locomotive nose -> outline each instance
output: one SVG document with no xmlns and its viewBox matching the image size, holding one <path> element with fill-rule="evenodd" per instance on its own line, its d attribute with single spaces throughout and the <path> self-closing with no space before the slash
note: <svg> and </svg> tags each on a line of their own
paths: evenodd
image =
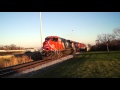
<svg viewBox="0 0 120 90">
<path fill-rule="evenodd" d="M 46 48 L 46 50 L 49 50 L 49 48 Z"/>
<path fill-rule="evenodd" d="M 46 50 L 50 50 L 50 45 L 49 47 L 48 41 L 45 41 L 43 45 L 45 51 Z"/>
</svg>

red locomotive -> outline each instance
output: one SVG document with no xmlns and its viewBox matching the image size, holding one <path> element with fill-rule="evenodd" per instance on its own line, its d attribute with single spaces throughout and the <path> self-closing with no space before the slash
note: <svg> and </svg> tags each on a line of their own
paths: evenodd
<svg viewBox="0 0 120 90">
<path fill-rule="evenodd" d="M 52 58 L 56 56 L 58 57 L 62 57 L 61 56 L 70 54 L 80 51 L 82 49 L 86 50 L 85 49 L 85 46 L 86 48 L 85 44 L 76 42 L 71 40 L 69 40 L 56 36 L 49 36 L 47 37 L 46 37 L 44 42 L 43 43 L 43 49 L 42 53 L 43 57 L 48 57 Z"/>
</svg>

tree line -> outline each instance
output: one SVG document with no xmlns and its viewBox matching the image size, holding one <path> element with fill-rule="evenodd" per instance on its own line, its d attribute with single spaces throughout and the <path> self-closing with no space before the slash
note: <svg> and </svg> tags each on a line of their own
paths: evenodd
<svg viewBox="0 0 120 90">
<path fill-rule="evenodd" d="M 17 46 L 13 44 L 9 45 L 0 46 L 0 50 L 23 50 L 25 48 L 18 46 Z"/>
<path fill-rule="evenodd" d="M 115 28 L 111 34 L 105 34 L 105 33 L 97 35 L 96 45 L 91 46 L 91 50 L 94 51 L 106 51 L 106 49 L 109 53 L 110 50 L 120 50 L 120 28 L 116 28 L 116 30 Z"/>
</svg>

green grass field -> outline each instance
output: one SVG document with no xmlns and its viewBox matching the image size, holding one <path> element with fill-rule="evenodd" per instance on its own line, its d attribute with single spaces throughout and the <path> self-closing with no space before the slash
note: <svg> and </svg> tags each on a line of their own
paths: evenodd
<svg viewBox="0 0 120 90">
<path fill-rule="evenodd" d="M 59 64 L 55 67 L 51 68 L 44 72 L 40 74 L 33 77 L 34 78 L 120 78 L 120 51 L 114 51 L 108 52 L 102 51 L 104 52 L 86 52 L 81 54 L 77 57 L 73 59 L 68 60 L 60 64 Z"/>
</svg>

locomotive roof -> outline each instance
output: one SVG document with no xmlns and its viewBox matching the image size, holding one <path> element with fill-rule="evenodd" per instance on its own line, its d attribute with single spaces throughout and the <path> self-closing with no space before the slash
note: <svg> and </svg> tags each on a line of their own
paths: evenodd
<svg viewBox="0 0 120 90">
<path fill-rule="evenodd" d="M 57 36 L 48 36 L 45 38 L 51 38 L 55 37 L 56 38 L 64 39 L 66 38 L 62 38 Z"/>
<path fill-rule="evenodd" d="M 58 38 L 58 36 L 48 36 L 45 38 L 51 38 L 55 37 Z"/>
<path fill-rule="evenodd" d="M 62 39 L 67 40 L 67 41 L 76 43 L 86 45 L 83 43 L 78 42 L 71 40 L 67 39 L 56 36 L 48 36 L 45 38 L 53 38 L 53 37 Z"/>
</svg>

